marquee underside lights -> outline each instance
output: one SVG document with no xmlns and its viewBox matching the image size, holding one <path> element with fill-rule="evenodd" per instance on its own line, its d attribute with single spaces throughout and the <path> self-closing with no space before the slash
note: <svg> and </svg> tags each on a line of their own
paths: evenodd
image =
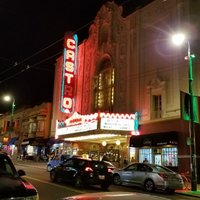
<svg viewBox="0 0 200 200">
<path fill-rule="evenodd" d="M 75 101 L 74 103 L 76 81 L 76 77 L 77 61 L 76 63 L 77 57 L 77 52 L 78 38 L 76 34 L 74 35 L 70 34 L 66 34 L 64 41 L 64 48 L 63 59 L 62 78 L 61 97 L 61 103 L 60 108 L 61 106 L 61 111 L 65 113 L 71 113 L 74 111 Z"/>
<path fill-rule="evenodd" d="M 83 136 L 77 137 L 71 137 L 63 139 L 66 141 L 73 141 L 88 140 L 95 139 L 110 138 L 118 136 L 115 134 L 94 134 L 92 135 Z"/>
</svg>

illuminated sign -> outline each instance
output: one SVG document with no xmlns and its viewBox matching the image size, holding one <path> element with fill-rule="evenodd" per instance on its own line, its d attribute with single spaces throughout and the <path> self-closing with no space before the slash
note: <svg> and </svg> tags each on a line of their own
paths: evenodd
<svg viewBox="0 0 200 200">
<path fill-rule="evenodd" d="M 61 98 L 61 103 L 60 108 L 61 106 L 61 111 L 65 113 L 72 113 L 74 109 L 74 104 L 75 104 L 74 100 L 75 92 L 76 73 L 77 63 L 76 64 L 77 56 L 77 50 L 78 40 L 77 35 L 67 34 L 64 40 L 64 48 L 63 59 L 62 78 Z"/>
<path fill-rule="evenodd" d="M 98 122 L 97 117 L 98 119 L 98 115 L 97 113 L 89 115 L 79 115 L 76 111 L 72 116 L 64 121 L 57 121 L 57 127 L 56 134 L 57 136 L 62 135 L 70 134 L 75 133 L 89 131 L 98 129 L 97 128 Z"/>
<path fill-rule="evenodd" d="M 60 135 L 64 135 L 88 131 L 95 130 L 98 128 L 98 123 L 100 123 L 100 129 L 105 130 L 111 130 L 130 131 L 135 131 L 139 133 L 135 128 L 135 123 L 134 123 L 138 115 L 134 114 L 126 114 L 106 113 L 96 113 L 88 115 L 81 115 L 76 112 L 71 116 L 71 117 L 65 120 L 61 121 L 57 121 L 56 130 L 56 138 Z"/>
<path fill-rule="evenodd" d="M 130 115 L 126 114 L 127 115 L 121 114 L 112 114 L 106 113 L 108 114 L 103 113 L 102 112 L 100 116 L 101 118 L 100 129 L 105 130 L 113 130 L 130 131 L 134 131 L 134 125 L 135 115 L 133 114 Z"/>
</svg>

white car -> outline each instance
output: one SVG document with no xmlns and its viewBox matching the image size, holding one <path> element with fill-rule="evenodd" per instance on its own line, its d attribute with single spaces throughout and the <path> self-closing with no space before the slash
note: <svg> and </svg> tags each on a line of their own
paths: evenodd
<svg viewBox="0 0 200 200">
<path fill-rule="evenodd" d="M 150 192 L 156 190 L 161 190 L 165 191 L 169 193 L 174 193 L 175 190 L 178 190 L 183 188 L 183 181 L 181 176 L 177 173 L 163 166 L 153 164 L 141 163 L 133 163 L 122 169 L 116 170 L 114 170 L 113 175 L 113 181 L 115 185 L 131 185 L 141 187 Z"/>
</svg>

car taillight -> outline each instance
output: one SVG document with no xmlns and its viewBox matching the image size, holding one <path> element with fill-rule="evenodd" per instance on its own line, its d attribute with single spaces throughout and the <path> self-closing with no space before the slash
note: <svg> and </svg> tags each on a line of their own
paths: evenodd
<svg viewBox="0 0 200 200">
<path fill-rule="evenodd" d="M 22 182 L 25 188 L 28 189 L 35 189 L 35 187 L 29 183 L 23 182 Z"/>
<path fill-rule="evenodd" d="M 108 168 L 108 172 L 111 173 L 112 173 L 112 169 L 110 168 Z"/>
<path fill-rule="evenodd" d="M 168 175 L 163 173 L 159 173 L 157 174 L 163 178 L 163 179 L 167 179 L 168 177 Z"/>
<path fill-rule="evenodd" d="M 86 166 L 85 171 L 89 172 L 93 172 L 93 169 L 91 167 L 87 167 Z"/>
</svg>

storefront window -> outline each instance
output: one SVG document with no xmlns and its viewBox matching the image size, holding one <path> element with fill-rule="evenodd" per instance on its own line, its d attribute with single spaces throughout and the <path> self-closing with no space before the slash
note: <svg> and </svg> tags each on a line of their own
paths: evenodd
<svg viewBox="0 0 200 200">
<path fill-rule="evenodd" d="M 178 151 L 176 147 L 169 148 L 169 147 L 167 148 L 162 148 L 162 165 L 167 166 L 178 166 Z"/>
<path fill-rule="evenodd" d="M 150 148 L 142 148 L 144 149 L 140 149 L 139 152 L 139 162 L 144 162 L 142 161 L 146 160 L 150 163 L 152 163 L 152 149 Z"/>
</svg>

